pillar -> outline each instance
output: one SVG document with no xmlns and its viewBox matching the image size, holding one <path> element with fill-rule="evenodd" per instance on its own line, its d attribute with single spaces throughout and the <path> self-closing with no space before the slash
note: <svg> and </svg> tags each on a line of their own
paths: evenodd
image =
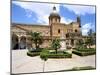
<svg viewBox="0 0 100 75">
<path fill-rule="evenodd" d="M 77 40 L 75 38 L 74 43 L 74 47 L 76 47 Z"/>
<path fill-rule="evenodd" d="M 20 49 L 20 36 L 18 36 L 18 49 Z"/>
</svg>

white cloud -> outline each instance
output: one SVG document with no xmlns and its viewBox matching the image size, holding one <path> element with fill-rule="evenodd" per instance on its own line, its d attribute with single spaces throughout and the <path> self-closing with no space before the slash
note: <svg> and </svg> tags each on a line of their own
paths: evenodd
<svg viewBox="0 0 100 75">
<path fill-rule="evenodd" d="M 87 24 L 82 25 L 82 30 L 81 28 L 82 32 L 82 35 L 88 35 L 89 30 L 92 29 L 92 31 L 95 27 L 96 26 L 91 23 L 87 23 Z"/>
<path fill-rule="evenodd" d="M 34 14 L 35 12 L 37 19 L 38 17 L 37 22 L 42 23 L 43 23 L 47 24 L 48 22 L 48 17 L 49 15 L 52 11 L 53 6 L 55 5 L 57 9 L 57 12 L 59 12 L 59 4 L 48 4 L 38 3 L 28 2 L 24 2 L 12 1 L 12 3 L 17 5 L 24 9 L 25 9 L 26 12 L 26 16 L 30 18 L 31 16 L 32 18 L 32 12 L 34 12 Z"/>
<path fill-rule="evenodd" d="M 94 14 L 95 12 L 95 7 L 91 6 L 87 6 L 75 5 L 63 5 L 64 7 L 73 12 L 77 15 L 84 15 L 88 13 L 89 14 Z"/>
<path fill-rule="evenodd" d="M 28 10 L 24 10 L 26 11 L 26 15 L 28 18 L 32 17 L 32 11 Z"/>
<path fill-rule="evenodd" d="M 61 23 L 63 23 L 68 24 L 72 22 L 74 20 L 69 19 L 65 19 L 65 17 L 62 17 L 61 19 Z"/>
</svg>

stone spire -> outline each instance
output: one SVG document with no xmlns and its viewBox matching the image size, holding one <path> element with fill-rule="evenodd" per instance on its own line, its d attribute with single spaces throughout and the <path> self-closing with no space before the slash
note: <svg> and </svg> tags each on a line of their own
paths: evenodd
<svg viewBox="0 0 100 75">
<path fill-rule="evenodd" d="M 81 27 L 81 21 L 80 16 L 77 16 L 77 22 L 79 23 L 79 27 Z"/>
</svg>

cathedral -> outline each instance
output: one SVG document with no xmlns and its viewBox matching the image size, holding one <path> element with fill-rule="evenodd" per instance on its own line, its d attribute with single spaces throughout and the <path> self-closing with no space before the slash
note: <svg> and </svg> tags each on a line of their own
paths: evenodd
<svg viewBox="0 0 100 75">
<path fill-rule="evenodd" d="M 53 10 L 50 14 L 48 18 L 49 23 L 48 25 L 44 25 L 30 24 L 32 25 L 27 24 L 11 23 L 12 24 L 11 27 L 11 48 L 14 49 L 25 49 L 29 47 L 30 46 L 34 47 L 34 43 L 31 40 L 30 34 L 29 36 L 27 33 L 28 32 L 37 32 L 41 33 L 41 34 L 43 37 L 44 41 L 42 45 L 40 46 L 44 48 L 49 48 L 51 44 L 52 39 L 59 38 L 61 41 L 63 45 L 63 41 L 65 44 L 64 43 L 65 47 L 65 48 L 70 47 L 75 47 L 76 43 L 83 38 L 81 38 L 82 36 L 82 34 L 80 28 L 81 30 L 81 21 L 79 16 L 76 17 L 76 21 L 69 23 L 70 24 L 61 23 L 61 17 L 57 11 L 56 12 L 56 8 L 54 5 Z"/>
</svg>

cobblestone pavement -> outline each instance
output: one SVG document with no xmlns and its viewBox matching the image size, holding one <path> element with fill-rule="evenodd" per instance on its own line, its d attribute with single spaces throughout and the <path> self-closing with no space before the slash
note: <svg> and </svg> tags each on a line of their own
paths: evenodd
<svg viewBox="0 0 100 75">
<path fill-rule="evenodd" d="M 43 72 L 43 65 L 44 61 L 40 59 L 40 58 L 39 56 L 31 57 L 27 56 L 26 54 L 27 50 L 12 50 L 12 73 L 30 73 L 39 72 Z M 95 66 L 95 55 L 88 56 L 82 57 L 78 56 L 73 54 L 72 57 L 73 58 L 58 59 L 49 59 L 45 62 L 45 66 L 44 70 L 45 72 L 52 71 L 57 71 L 70 69 L 74 67 L 90 66 L 96 67 Z"/>
</svg>

